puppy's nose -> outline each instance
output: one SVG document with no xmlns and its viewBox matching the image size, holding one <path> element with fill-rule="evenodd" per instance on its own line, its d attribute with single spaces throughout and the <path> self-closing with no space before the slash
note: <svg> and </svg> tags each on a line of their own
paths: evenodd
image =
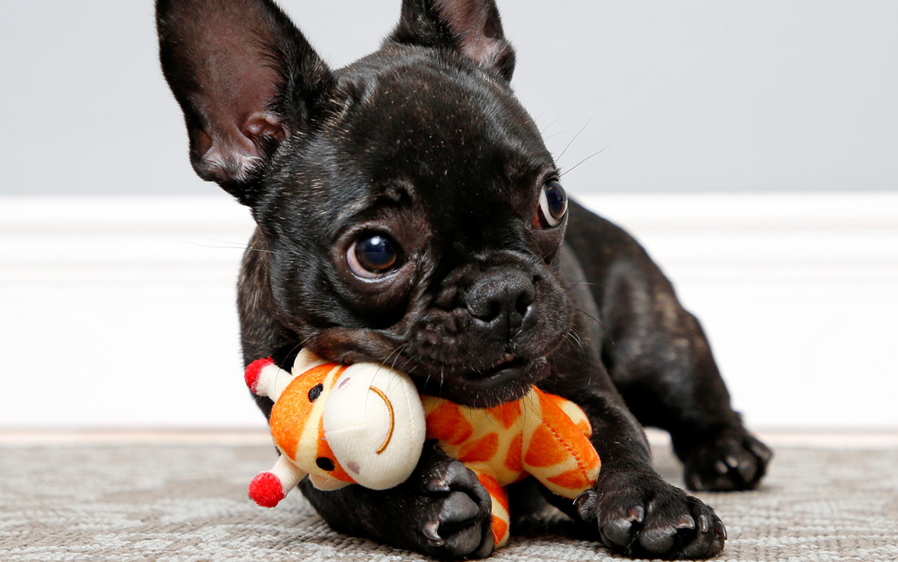
<svg viewBox="0 0 898 562">
<path fill-rule="evenodd" d="M 468 291 L 465 297 L 465 305 L 470 315 L 493 328 L 500 330 L 504 326 L 509 335 L 521 327 L 535 299 L 536 290 L 532 279 L 520 270 L 507 268 L 491 271 L 479 278 Z"/>
</svg>

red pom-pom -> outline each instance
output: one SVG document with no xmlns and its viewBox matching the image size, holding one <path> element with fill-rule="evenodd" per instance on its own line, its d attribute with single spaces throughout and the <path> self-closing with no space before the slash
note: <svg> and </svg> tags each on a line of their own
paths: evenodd
<svg viewBox="0 0 898 562">
<path fill-rule="evenodd" d="M 249 487 L 249 496 L 254 502 L 263 507 L 272 508 L 276 506 L 285 496 L 284 490 L 279 480 L 276 475 L 270 472 L 262 472 L 254 478 Z"/>
<path fill-rule="evenodd" d="M 264 359 L 259 359 L 251 363 L 247 368 L 245 372 L 245 381 L 249 389 L 256 395 L 257 387 L 261 371 L 266 366 L 273 364 L 273 360 L 269 357 Z"/>
</svg>

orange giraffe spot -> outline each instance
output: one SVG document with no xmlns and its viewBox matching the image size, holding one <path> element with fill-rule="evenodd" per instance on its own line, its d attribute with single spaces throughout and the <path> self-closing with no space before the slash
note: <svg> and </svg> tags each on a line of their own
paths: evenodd
<svg viewBox="0 0 898 562">
<path fill-rule="evenodd" d="M 506 518 L 509 511 L 508 499 L 505 491 L 495 478 L 487 474 L 477 474 L 479 482 L 482 484 L 489 494 L 493 503 L 492 507 L 491 530 L 494 541 L 494 545 L 499 546 L 507 539 L 509 526 L 507 520 L 501 516 L 496 514 L 497 508 L 497 504 L 503 510 Z"/>
<path fill-rule="evenodd" d="M 504 489 L 501 487 L 496 479 L 486 474 L 480 474 L 477 475 L 479 481 L 487 491 L 493 500 L 498 502 L 507 512 L 508 510 L 508 501 Z"/>
<path fill-rule="evenodd" d="M 574 421 L 579 431 L 588 437 L 591 436 L 591 427 L 587 419 L 583 417 L 584 415 L 575 404 L 557 395 L 544 394 L 542 395 L 553 403 Z"/>
<path fill-rule="evenodd" d="M 591 487 L 593 483 L 583 469 L 577 467 L 556 476 L 548 478 L 548 481 L 561 487 L 579 492 L 583 490 Z"/>
<path fill-rule="evenodd" d="M 513 401 L 487 410 L 488 414 L 494 419 L 502 424 L 505 429 L 509 428 L 520 418 L 521 412 L 521 408 L 520 401 Z"/>
<path fill-rule="evenodd" d="M 548 467 L 559 463 L 569 458 L 570 454 L 569 450 L 561 443 L 557 435 L 556 435 L 544 425 L 540 425 L 534 431 L 531 438 L 530 445 L 525 456 L 524 460 L 530 467 Z"/>
<path fill-rule="evenodd" d="M 543 393 L 541 393 L 541 397 L 544 397 L 551 401 L 555 404 L 560 408 L 562 407 L 567 400 L 558 395 Z"/>
<path fill-rule="evenodd" d="M 576 460 L 580 468 L 584 470 L 599 463 L 598 455 L 589 440 L 584 438 L 582 434 L 569 417 L 545 394 L 540 391 L 536 390 L 540 400 L 543 424 L 540 429 L 546 430 L 544 434 L 539 431 L 534 432 L 534 438 L 538 432 L 547 440 L 551 439 L 555 446 L 546 451 L 558 454 L 555 449 L 560 448 L 566 451 L 566 455 L 572 455 Z M 550 466 L 564 459 L 556 457 L 556 462 L 545 462 L 541 464 L 530 463 L 531 454 L 529 450 L 525 462 L 531 466 Z M 539 457 L 539 453 L 534 453 L 535 460 Z M 531 450 L 533 445 L 531 440 Z M 548 446 L 547 442 L 543 445 Z"/>
<path fill-rule="evenodd" d="M 313 406 L 308 397 L 309 391 L 315 386 L 323 383 L 328 374 L 337 365 L 333 364 L 326 364 L 314 368 L 296 378 L 289 384 L 271 410 L 270 423 L 274 442 L 290 459 L 295 460 L 298 445 Z"/>
<path fill-rule="evenodd" d="M 554 427 L 563 427 L 571 425 L 572 421 L 568 415 L 564 413 L 557 401 L 558 397 L 554 395 L 548 395 L 536 389 L 536 393 L 539 398 L 542 414 L 542 418 L 545 424 Z"/>
<path fill-rule="evenodd" d="M 494 545 L 500 545 L 504 539 L 508 534 L 508 524 L 503 520 L 495 515 L 492 515 L 491 530 L 493 537 Z"/>
<path fill-rule="evenodd" d="M 523 434 L 519 432 L 513 439 L 509 447 L 507 456 L 504 461 L 504 466 L 509 470 L 515 472 L 519 472 L 523 470 L 522 463 L 522 448 Z"/>
<path fill-rule="evenodd" d="M 497 451 L 499 439 L 497 433 L 490 433 L 485 436 L 475 441 L 466 444 L 462 447 L 457 456 L 458 460 L 464 463 L 469 462 L 489 461 L 494 457 Z"/>
<path fill-rule="evenodd" d="M 427 439 L 437 439 L 453 445 L 458 445 L 468 439 L 473 432 L 473 426 L 464 416 L 459 405 L 449 402 L 444 402 L 426 417 Z"/>
</svg>

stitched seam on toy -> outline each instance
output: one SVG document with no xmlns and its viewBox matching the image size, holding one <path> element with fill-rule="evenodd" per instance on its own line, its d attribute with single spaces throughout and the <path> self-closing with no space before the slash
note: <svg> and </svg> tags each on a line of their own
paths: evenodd
<svg viewBox="0 0 898 562">
<path fill-rule="evenodd" d="M 575 460 L 579 468 L 584 474 L 588 474 L 588 470 L 583 463 L 575 451 L 571 448 L 567 442 L 563 440 L 557 432 L 551 426 L 547 426 L 553 434 L 563 445 L 568 451 Z"/>
</svg>

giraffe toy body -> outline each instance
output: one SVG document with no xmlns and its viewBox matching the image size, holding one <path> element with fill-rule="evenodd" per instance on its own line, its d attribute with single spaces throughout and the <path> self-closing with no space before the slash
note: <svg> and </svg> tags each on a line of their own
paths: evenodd
<svg viewBox="0 0 898 562">
<path fill-rule="evenodd" d="M 445 453 L 457 459 L 474 472 L 492 498 L 492 534 L 497 548 L 506 544 L 509 534 L 508 500 L 504 487 L 531 475 L 557 496 L 573 499 L 595 483 L 602 464 L 589 439 L 592 429 L 583 411 L 574 403 L 532 387 L 531 391 L 521 399 L 488 409 L 470 409 L 440 398 L 422 396 L 426 420 L 428 439 L 436 439 Z"/>
<path fill-rule="evenodd" d="M 594 485 L 602 463 L 589 440 L 592 429 L 583 411 L 573 403 L 533 387 L 523 398 L 490 409 L 471 409 L 440 398 L 418 394 L 408 376 L 376 364 L 339 365 L 322 361 L 303 349 L 290 374 L 274 365 L 270 359 L 256 361 L 247 368 L 246 381 L 252 392 L 275 400 L 270 420 L 272 436 L 281 456 L 272 470 L 258 475 L 250 485 L 249 496 L 260 505 L 272 508 L 307 474 L 315 488 L 332 490 L 355 483 L 375 489 L 386 489 L 399 484 L 411 475 L 419 459 L 425 439 L 436 439 L 443 451 L 473 471 L 492 498 L 492 535 L 497 548 L 506 544 L 509 534 L 509 511 L 505 487 L 531 475 L 553 493 L 571 499 Z"/>
</svg>

